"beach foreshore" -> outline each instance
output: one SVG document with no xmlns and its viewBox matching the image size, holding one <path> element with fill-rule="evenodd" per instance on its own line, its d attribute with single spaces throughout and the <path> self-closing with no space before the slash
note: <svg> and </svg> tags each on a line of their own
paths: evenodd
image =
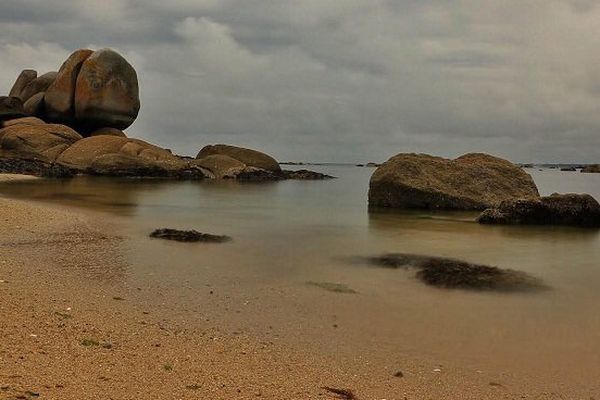
<svg viewBox="0 0 600 400">
<path fill-rule="evenodd" d="M 429 359 L 410 357 L 391 360 L 389 365 L 373 363 L 358 356 L 354 359 L 338 358 L 291 346 L 283 341 L 270 340 L 230 330 L 209 318 L 167 304 L 150 306 L 143 300 L 161 290 L 155 287 L 132 286 L 128 280 L 128 263 L 121 250 L 128 240 L 119 232 L 122 221 L 99 214 L 57 206 L 0 198 L 0 338 L 0 399 L 48 399 L 186 399 L 191 398 L 228 399 L 277 399 L 354 398 L 324 388 L 348 389 L 359 399 L 407 399 L 440 398 L 480 399 L 513 398 L 546 399 L 563 398 L 563 393 L 546 391 L 546 387 L 534 379 L 525 377 L 511 381 L 492 372 L 477 371 L 452 365 L 436 366 Z M 578 398 L 590 388 L 582 388 L 582 392 L 568 398 Z"/>
</svg>

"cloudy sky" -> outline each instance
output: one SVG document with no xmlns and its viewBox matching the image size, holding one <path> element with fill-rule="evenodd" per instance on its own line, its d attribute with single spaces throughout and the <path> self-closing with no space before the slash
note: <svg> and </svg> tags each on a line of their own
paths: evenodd
<svg viewBox="0 0 600 400">
<path fill-rule="evenodd" d="M 205 144 L 226 143 L 259 148 L 282 160 L 358 162 L 384 160 L 398 152 L 424 152 L 453 157 L 469 151 L 485 151 L 517 161 L 600 162 L 600 6 L 592 0 L 88 0 L 0 0 L 0 93 L 7 93 L 22 68 L 34 68 L 41 72 L 56 70 L 71 51 L 83 47 L 111 47 L 121 52 L 138 71 L 142 105 L 139 117 L 127 133 L 185 154 L 194 154 Z"/>
</svg>

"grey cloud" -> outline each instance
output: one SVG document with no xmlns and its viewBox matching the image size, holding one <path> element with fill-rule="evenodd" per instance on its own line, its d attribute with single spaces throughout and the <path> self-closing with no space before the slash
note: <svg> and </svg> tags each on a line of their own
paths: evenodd
<svg viewBox="0 0 600 400">
<path fill-rule="evenodd" d="M 143 109 L 128 133 L 189 155 L 206 143 L 224 142 L 261 148 L 281 159 L 350 161 L 382 160 L 400 151 L 420 151 L 452 156 L 469 151 L 487 151 L 518 161 L 598 161 L 600 118 L 600 52 L 595 41 L 600 31 L 600 8 L 588 0 L 481 1 L 401 0 L 291 1 L 227 0 L 85 0 L 74 2 L 67 0 L 4 0 L 0 5 L 0 30 L 9 33 L 0 38 L 0 86 L 6 93 L 20 68 L 56 69 L 70 51 L 84 46 L 113 47 L 125 54 L 139 71 Z"/>
</svg>

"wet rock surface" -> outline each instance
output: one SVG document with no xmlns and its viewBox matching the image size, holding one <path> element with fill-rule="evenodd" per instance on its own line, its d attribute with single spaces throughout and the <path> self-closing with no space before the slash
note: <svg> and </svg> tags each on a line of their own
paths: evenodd
<svg viewBox="0 0 600 400">
<path fill-rule="evenodd" d="M 520 291 L 526 291 L 543 289 L 547 287 L 538 279 L 520 271 L 470 263 L 456 259 L 401 253 L 393 253 L 380 256 L 369 257 L 365 259 L 369 264 L 386 268 L 397 269 L 417 269 L 416 277 L 420 280 L 429 285 L 444 288 L 451 288 L 475 290 Z"/>
<path fill-rule="evenodd" d="M 496 208 L 487 209 L 478 217 L 477 221 L 482 224 L 527 225 L 561 225 L 594 228 L 600 228 L 600 204 L 592 196 L 585 194 L 554 194 L 538 199 L 521 199 L 503 202 Z"/>
<path fill-rule="evenodd" d="M 150 237 L 183 242 L 193 242 L 216 243 L 221 243 L 230 241 L 231 237 L 223 235 L 216 235 L 199 232 L 195 230 L 180 230 L 168 228 L 161 228 L 154 231 L 149 235 Z"/>
</svg>

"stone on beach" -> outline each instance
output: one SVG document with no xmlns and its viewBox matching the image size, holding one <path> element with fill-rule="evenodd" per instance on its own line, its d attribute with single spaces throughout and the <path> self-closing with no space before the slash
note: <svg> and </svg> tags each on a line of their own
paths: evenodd
<svg viewBox="0 0 600 400">
<path fill-rule="evenodd" d="M 56 124 L 14 124 L 0 130 L 0 157 L 5 158 L 16 158 L 24 160 L 38 160 L 46 162 L 53 162 L 67 148 L 82 138 L 79 134 L 67 126 Z"/>
<path fill-rule="evenodd" d="M 515 165 L 503 159 L 482 153 L 470 153 L 453 160 L 422 154 L 399 154 L 391 158 L 379 167 L 371 177 L 369 191 L 369 206 L 373 208 L 380 207 L 430 209 L 482 210 L 498 204 L 502 201 L 518 198 L 538 198 L 539 194 L 531 176 Z"/>
</svg>

